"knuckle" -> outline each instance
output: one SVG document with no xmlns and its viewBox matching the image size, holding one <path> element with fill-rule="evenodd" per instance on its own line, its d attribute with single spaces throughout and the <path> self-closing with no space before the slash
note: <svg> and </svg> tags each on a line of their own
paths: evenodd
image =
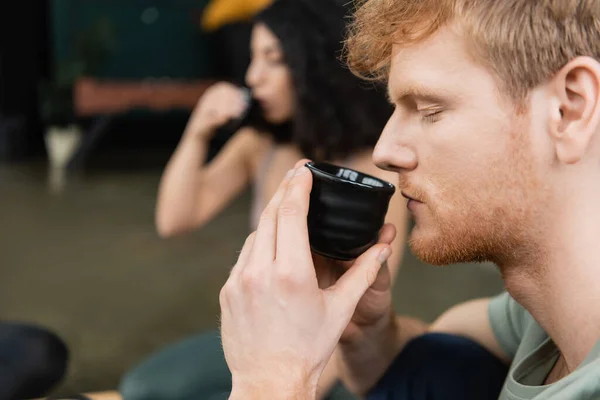
<svg viewBox="0 0 600 400">
<path fill-rule="evenodd" d="M 255 292 L 260 291 L 263 284 L 261 277 L 256 273 L 252 271 L 248 270 L 244 270 L 241 275 L 241 282 L 242 288 L 246 291 L 251 292 Z"/>
<path fill-rule="evenodd" d="M 229 292 L 230 292 L 228 283 L 226 283 L 221 289 L 219 295 L 219 303 L 222 309 L 228 307 L 229 303 L 229 296 L 230 296 Z"/>
<path fill-rule="evenodd" d="M 277 275 L 277 281 L 278 285 L 286 291 L 296 291 L 299 286 L 299 285 L 296 278 L 290 273 L 281 273 Z"/>
<path fill-rule="evenodd" d="M 217 83 L 208 88 L 205 93 L 204 97 L 211 97 L 215 95 L 219 91 L 221 86 L 219 85 L 221 84 Z"/>
<path fill-rule="evenodd" d="M 277 284 L 286 291 L 294 292 L 299 290 L 302 286 L 302 280 L 299 275 L 295 273 L 292 269 L 287 268 L 283 269 L 281 268 L 277 268 L 278 272 L 276 275 Z"/>
</svg>

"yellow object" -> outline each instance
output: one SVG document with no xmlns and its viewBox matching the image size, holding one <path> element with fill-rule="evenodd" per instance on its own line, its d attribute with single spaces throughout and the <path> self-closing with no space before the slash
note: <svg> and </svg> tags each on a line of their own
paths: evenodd
<svg viewBox="0 0 600 400">
<path fill-rule="evenodd" d="M 273 2 L 273 0 L 212 0 L 206 7 L 203 13 L 201 23 L 204 30 L 209 31 L 213 31 L 227 24 L 236 22 L 247 21 L 260 11 L 265 8 Z"/>
</svg>

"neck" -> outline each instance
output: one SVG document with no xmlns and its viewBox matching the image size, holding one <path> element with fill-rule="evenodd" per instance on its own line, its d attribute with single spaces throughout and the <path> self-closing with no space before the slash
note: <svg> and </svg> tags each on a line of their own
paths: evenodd
<svg viewBox="0 0 600 400">
<path fill-rule="evenodd" d="M 600 182 L 594 187 L 572 187 L 569 192 L 564 192 L 558 207 L 553 208 L 551 217 L 552 225 L 536 233 L 536 248 L 543 253 L 528 260 L 520 260 L 512 265 L 499 265 L 503 274 L 507 290 L 515 300 L 527 309 L 558 346 L 566 362 L 568 371 L 572 371 L 584 360 L 600 337 L 600 308 L 597 303 L 600 298 Z M 573 193 L 578 193 L 578 197 L 569 198 Z"/>
</svg>

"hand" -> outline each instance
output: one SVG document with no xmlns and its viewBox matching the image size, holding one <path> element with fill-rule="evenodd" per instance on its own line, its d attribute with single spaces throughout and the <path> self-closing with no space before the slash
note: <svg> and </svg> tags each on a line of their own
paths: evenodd
<svg viewBox="0 0 600 400">
<path fill-rule="evenodd" d="M 249 105 L 249 100 L 243 90 L 232 84 L 225 82 L 219 82 L 210 87 L 200 99 L 190 119 L 188 130 L 195 136 L 198 136 L 204 139 L 210 139 L 218 127 L 222 126 L 230 120 L 238 118 L 243 114 Z"/>
<path fill-rule="evenodd" d="M 372 247 L 354 262 L 352 266 L 327 288 L 320 288 L 309 245 L 307 226 L 307 218 L 312 176 L 306 167 L 302 166 L 287 175 L 263 213 L 257 231 L 247 239 L 239 258 L 220 294 L 222 339 L 225 356 L 233 376 L 232 399 L 239 395 L 249 397 L 251 392 L 266 398 L 276 393 L 278 398 L 314 398 L 319 377 L 353 315 L 357 305 L 365 293 L 379 277 L 379 270 L 391 252 L 388 244 L 380 243 Z"/>
<path fill-rule="evenodd" d="M 374 278 L 373 282 L 359 301 L 348 325 L 344 330 L 340 339 L 342 343 L 352 342 L 361 340 L 365 330 L 372 326 L 378 326 L 390 319 L 394 314 L 392 304 L 391 288 L 393 283 L 387 263 L 385 263 Z M 342 274 L 353 266 L 354 261 L 344 262 L 334 260 L 315 254 L 313 260 L 320 289 L 325 289 L 333 286 Z M 396 230 L 392 224 L 386 224 L 380 231 L 378 244 L 390 245 L 395 238 Z"/>
</svg>

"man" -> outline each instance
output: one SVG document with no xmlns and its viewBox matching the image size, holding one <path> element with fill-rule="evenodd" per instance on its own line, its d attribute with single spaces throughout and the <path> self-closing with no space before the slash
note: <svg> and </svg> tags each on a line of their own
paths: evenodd
<svg viewBox="0 0 600 400">
<path fill-rule="evenodd" d="M 223 346 L 233 377 L 232 398 L 312 399 L 319 374 L 339 339 L 341 351 L 339 360 L 346 384 L 358 393 L 378 398 L 413 399 L 583 399 L 600 398 L 600 281 L 600 62 L 600 0 L 369 0 L 359 7 L 348 44 L 350 65 L 361 75 L 388 77 L 389 96 L 396 108 L 375 149 L 374 160 L 380 167 L 396 171 L 416 224 L 409 239 L 414 253 L 427 262 L 435 264 L 490 260 L 498 264 L 508 292 L 495 298 L 474 301 L 451 308 L 430 326 L 418 321 L 393 315 L 389 292 L 389 277 L 385 263 L 394 228 L 384 226 L 379 243 L 356 260 L 336 282 L 327 262 L 311 258 L 305 223 L 312 176 L 300 167 L 288 176 L 264 213 L 258 231 L 248 239 L 221 294 Z M 502 362 L 510 366 L 505 382 Z"/>
</svg>

